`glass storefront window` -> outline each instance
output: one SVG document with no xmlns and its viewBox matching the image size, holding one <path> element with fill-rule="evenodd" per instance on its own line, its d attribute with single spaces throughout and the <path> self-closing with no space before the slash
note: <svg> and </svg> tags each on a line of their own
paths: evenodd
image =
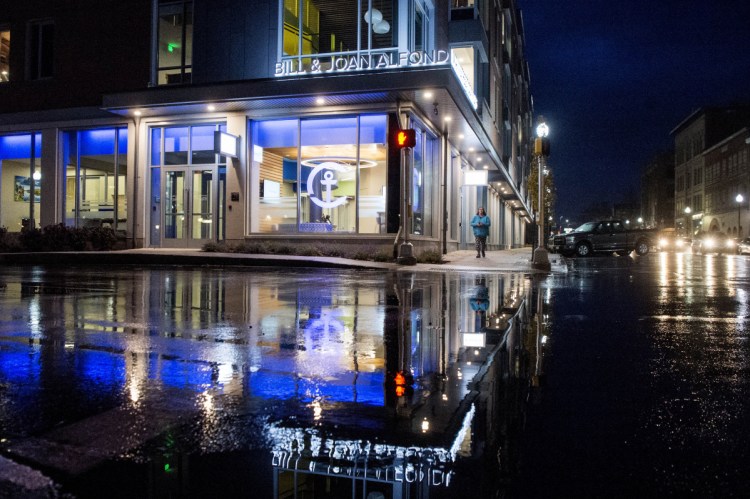
<svg viewBox="0 0 750 499">
<path fill-rule="evenodd" d="M 259 205 L 257 209 L 257 226 L 255 230 L 259 232 L 295 232 L 297 227 L 297 174 L 298 134 L 299 120 L 254 121 L 252 128 L 253 146 L 253 167 L 259 169 L 259 183 L 257 187 L 260 192 Z"/>
<path fill-rule="evenodd" d="M 127 131 L 124 127 L 64 132 L 63 145 L 66 170 L 65 193 L 65 224 L 69 226 L 84 227 L 110 227 L 123 234 L 125 233 L 127 218 L 126 186 L 127 170 Z"/>
<path fill-rule="evenodd" d="M 333 231 L 356 232 L 356 192 L 357 160 L 356 156 L 357 140 L 357 118 L 327 118 L 319 119 L 301 120 L 301 137 L 300 180 L 299 184 L 301 222 L 299 231 L 314 231 L 318 232 Z"/>
<path fill-rule="evenodd" d="M 411 225 L 411 233 L 417 235 L 432 236 L 433 191 L 432 186 L 435 179 L 433 172 L 438 169 L 438 145 L 435 137 L 413 125 L 417 129 L 416 138 L 416 144 L 413 151 L 413 157 L 411 195 L 412 202 Z"/>
<path fill-rule="evenodd" d="M 368 115 L 364 116 L 266 121 L 253 122 L 252 127 L 254 168 L 258 169 L 258 186 L 260 196 L 252 232 L 317 232 L 324 233 L 345 232 L 376 233 L 385 232 L 386 140 L 386 127 L 387 119 L 385 115 Z"/>
<path fill-rule="evenodd" d="M 41 201 L 41 133 L 32 134 L 26 134 L 0 136 L 0 185 L 1 189 L 0 216 L 0 226 L 6 228 L 11 232 L 19 232 L 25 227 L 29 226 L 31 218 L 35 220 L 35 225 L 38 229 L 39 208 Z"/>
</svg>

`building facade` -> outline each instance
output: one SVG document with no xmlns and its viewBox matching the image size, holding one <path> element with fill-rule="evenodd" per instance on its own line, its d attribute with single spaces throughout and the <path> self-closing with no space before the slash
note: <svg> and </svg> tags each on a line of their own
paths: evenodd
<svg viewBox="0 0 750 499">
<path fill-rule="evenodd" d="M 707 230 L 721 231 L 733 237 L 747 237 L 748 209 L 748 202 L 750 182 L 750 164 L 747 159 L 750 151 L 750 130 L 745 127 L 735 133 L 704 152 L 705 170 L 704 174 L 706 215 L 704 221 Z"/>
<path fill-rule="evenodd" d="M 656 155 L 645 168 L 641 178 L 641 202 L 640 211 L 643 224 L 648 227 L 663 229 L 674 227 L 674 215 L 675 211 L 674 202 L 675 185 L 674 174 L 674 154 L 671 150 Z"/>
<path fill-rule="evenodd" d="M 59 3 L 50 0 L 8 7 L 0 15 L 0 113 L 0 225 L 12 231 L 58 224 L 79 227 L 112 226 L 128 247 L 199 247 L 208 242 L 238 242 L 256 239 L 298 244 L 321 240 L 389 247 L 405 236 L 419 250 L 447 251 L 473 245 L 468 219 L 482 205 L 493 219 L 490 248 L 522 246 L 529 217 L 526 181 L 530 166 L 533 115 L 521 17 L 514 1 L 449 2 L 445 0 L 366 0 L 347 2 L 328 0 L 144 0 Z M 414 146 L 402 149 L 392 139 L 399 129 L 415 129 Z"/>
<path fill-rule="evenodd" d="M 671 133 L 675 139 L 675 228 L 682 233 L 689 234 L 708 230 L 713 216 L 712 212 L 707 209 L 705 176 L 706 170 L 706 151 L 744 126 L 749 116 L 747 107 L 724 107 L 722 108 L 702 108 L 695 111 L 676 127 Z M 712 200 L 712 206 L 718 206 L 715 196 Z M 714 190 L 711 195 L 717 195 Z"/>
</svg>

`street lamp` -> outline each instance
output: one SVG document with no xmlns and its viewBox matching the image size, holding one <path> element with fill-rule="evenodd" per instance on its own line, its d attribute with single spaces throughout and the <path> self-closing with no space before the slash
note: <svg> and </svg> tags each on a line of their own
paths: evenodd
<svg viewBox="0 0 750 499">
<path fill-rule="evenodd" d="M 692 211 L 690 207 L 686 206 L 684 209 L 685 217 L 685 225 L 687 232 L 688 235 L 692 235 L 692 223 L 690 217 L 690 215 Z M 688 226 L 689 221 L 690 222 L 690 226 Z"/>
<path fill-rule="evenodd" d="M 538 124 L 536 128 L 537 137 L 534 144 L 534 151 L 537 156 L 538 162 L 538 216 L 537 220 L 538 226 L 538 244 L 533 254 L 532 265 L 537 268 L 548 270 L 550 269 L 550 265 L 547 252 L 544 246 L 544 203 L 543 199 L 544 189 L 543 184 L 544 180 L 543 171 L 543 166 L 544 158 L 549 155 L 549 142 L 547 138 L 549 133 L 549 128 L 543 117 L 540 116 Z"/>
<path fill-rule="evenodd" d="M 744 198 L 742 194 L 737 194 L 735 201 L 736 201 L 738 206 L 737 235 L 738 238 L 741 237 L 741 230 L 742 232 L 741 225 L 741 209 Z"/>
</svg>

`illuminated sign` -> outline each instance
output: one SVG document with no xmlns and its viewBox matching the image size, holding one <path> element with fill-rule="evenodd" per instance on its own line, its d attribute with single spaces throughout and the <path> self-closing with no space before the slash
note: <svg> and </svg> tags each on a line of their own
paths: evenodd
<svg viewBox="0 0 750 499">
<path fill-rule="evenodd" d="M 462 342 L 464 347 L 484 347 L 486 343 L 484 333 L 462 333 Z"/>
<path fill-rule="evenodd" d="M 405 147 L 412 148 L 416 146 L 416 131 L 413 129 L 399 129 L 401 130 L 396 130 L 394 140 L 394 146 L 397 148 L 403 148 Z"/>
<path fill-rule="evenodd" d="M 239 137 L 224 132 L 216 131 L 214 134 L 214 152 L 218 154 L 234 158 L 239 157 L 239 149 L 240 151 L 239 142 L 240 144 Z"/>
<path fill-rule="evenodd" d="M 323 208 L 334 208 L 347 203 L 347 196 L 333 198 L 332 190 L 337 186 L 338 181 L 335 177 L 334 170 L 343 173 L 348 171 L 347 166 L 332 162 L 323 162 L 314 167 L 308 176 L 307 183 L 307 189 L 310 201 Z M 316 179 L 322 172 L 322 178 L 320 181 L 322 199 L 317 196 L 314 189 Z"/>
<path fill-rule="evenodd" d="M 420 67 L 446 65 L 450 62 L 451 57 L 449 52 L 444 50 L 434 50 L 429 52 L 423 51 L 371 54 L 336 55 L 325 57 L 305 57 L 304 61 L 310 61 L 309 66 L 303 65 L 299 59 L 287 59 L 276 63 L 274 75 L 278 77 L 352 72 L 353 71 L 383 70 L 410 67 Z"/>
<path fill-rule="evenodd" d="M 478 106 L 478 100 L 474 92 L 474 90 L 468 78 L 458 60 L 454 57 L 451 61 L 451 65 L 454 72 L 457 76 L 460 83 L 465 94 L 471 103 L 474 109 L 476 110 Z"/>
<path fill-rule="evenodd" d="M 481 186 L 488 185 L 488 170 L 469 170 L 464 172 L 464 185 L 470 185 Z"/>
</svg>

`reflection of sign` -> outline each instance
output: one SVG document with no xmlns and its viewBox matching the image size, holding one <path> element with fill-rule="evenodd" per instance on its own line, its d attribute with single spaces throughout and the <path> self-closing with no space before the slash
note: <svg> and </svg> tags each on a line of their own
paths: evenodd
<svg viewBox="0 0 750 499">
<path fill-rule="evenodd" d="M 275 67 L 275 76 L 297 76 L 309 74 L 334 73 L 373 70 L 383 70 L 406 67 L 418 67 L 444 65 L 448 64 L 450 60 L 450 53 L 444 50 L 433 50 L 428 52 L 423 51 L 371 54 L 360 55 L 356 54 L 350 55 L 340 55 L 325 57 L 304 58 L 305 61 L 310 61 L 309 68 L 301 65 L 299 59 L 287 59 L 277 63 Z"/>
<path fill-rule="evenodd" d="M 348 202 L 346 196 L 340 197 L 334 199 L 332 190 L 337 186 L 337 180 L 334 171 L 341 172 L 346 172 L 350 169 L 343 165 L 332 162 L 323 162 L 314 167 L 308 176 L 307 183 L 307 188 L 310 201 L 323 208 L 335 208 Z M 322 191 L 321 195 L 322 199 L 316 196 L 314 188 L 316 177 L 323 172 L 320 182 Z"/>
</svg>

